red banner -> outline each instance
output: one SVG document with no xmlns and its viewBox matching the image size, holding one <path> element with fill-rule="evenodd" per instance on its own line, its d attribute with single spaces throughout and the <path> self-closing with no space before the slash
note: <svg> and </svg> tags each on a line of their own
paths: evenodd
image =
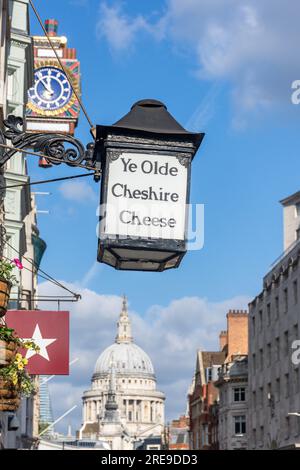
<svg viewBox="0 0 300 470">
<path fill-rule="evenodd" d="M 23 339 L 31 339 L 41 348 L 38 352 L 30 350 L 23 350 L 22 353 L 28 360 L 28 364 L 27 369 L 30 374 L 43 375 L 69 375 L 69 311 L 15 310 L 9 310 L 5 317 L 8 327 L 15 329 L 19 337 Z"/>
</svg>

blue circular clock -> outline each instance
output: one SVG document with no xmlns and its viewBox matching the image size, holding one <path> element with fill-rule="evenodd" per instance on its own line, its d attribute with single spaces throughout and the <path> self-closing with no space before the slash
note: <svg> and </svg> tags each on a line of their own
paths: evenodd
<svg viewBox="0 0 300 470">
<path fill-rule="evenodd" d="M 53 111 L 58 110 L 68 104 L 72 95 L 72 89 L 66 74 L 59 68 L 50 66 L 46 67 L 42 67 L 36 70 L 34 76 L 35 82 L 34 86 L 28 91 L 29 99 L 33 105 L 42 110 L 47 111 Z"/>
</svg>

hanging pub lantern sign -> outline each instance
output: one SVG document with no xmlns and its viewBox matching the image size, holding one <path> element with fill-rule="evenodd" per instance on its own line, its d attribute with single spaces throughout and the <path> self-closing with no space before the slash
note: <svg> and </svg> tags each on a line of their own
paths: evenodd
<svg viewBox="0 0 300 470">
<path fill-rule="evenodd" d="M 161 271 L 178 267 L 187 250 L 186 246 L 191 166 L 192 160 L 202 141 L 204 134 L 188 132 L 172 117 L 163 103 L 155 100 L 142 100 L 133 105 L 130 112 L 113 125 L 109 126 L 97 125 L 95 150 L 97 161 L 101 160 L 102 173 L 98 253 L 98 260 L 120 270 Z"/>
</svg>

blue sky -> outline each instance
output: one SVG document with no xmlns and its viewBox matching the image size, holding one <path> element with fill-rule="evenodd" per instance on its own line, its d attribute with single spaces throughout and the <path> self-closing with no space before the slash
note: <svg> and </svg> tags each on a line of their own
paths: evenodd
<svg viewBox="0 0 300 470">
<path fill-rule="evenodd" d="M 279 1 L 254 2 L 225 0 L 112 1 L 86 0 L 45 0 L 35 3 L 43 19 L 56 17 L 59 21 L 59 32 L 68 37 L 70 47 L 75 47 L 81 63 L 83 100 L 94 123 L 111 124 L 124 115 L 135 101 L 144 98 L 154 98 L 164 101 L 177 120 L 191 130 L 206 132 L 205 140 L 193 163 L 191 202 L 205 204 L 205 241 L 203 250 L 188 253 L 179 269 L 158 274 L 117 272 L 106 266 L 95 263 L 97 247 L 96 230 L 96 209 L 99 196 L 99 185 L 87 178 L 80 180 L 81 186 L 44 185 L 37 189 L 51 191 L 51 196 L 38 196 L 38 209 L 49 210 L 51 214 L 39 216 L 40 232 L 49 245 L 41 267 L 50 274 L 81 289 L 86 288 L 100 296 L 118 296 L 126 292 L 132 311 L 143 317 L 156 305 L 161 309 L 168 308 L 175 299 L 196 298 L 203 299 L 215 314 L 215 304 L 224 305 L 224 313 L 218 313 L 218 326 L 224 326 L 228 299 L 234 299 L 231 304 L 247 306 L 245 300 L 254 297 L 261 289 L 263 276 L 282 250 L 282 215 L 279 200 L 299 190 L 299 129 L 300 107 L 291 104 L 291 83 L 300 77 L 299 63 L 294 48 L 300 36 L 297 20 L 300 8 L 295 0 L 287 1 L 283 13 Z M 70 175 L 81 171 L 58 166 L 44 172 L 30 161 L 30 173 L 33 179 Z M 90 140 L 88 123 L 81 114 L 76 136 L 86 143 Z M 170 416 L 184 409 L 186 398 L 182 396 L 181 405 L 171 409 Z M 185 386 L 194 366 L 194 357 L 183 378 Z M 32 34 L 41 34 L 40 29 L 32 15 Z M 198 346 L 214 346 L 211 338 L 202 341 Z M 189 313 L 183 303 L 181 314 L 188 317 Z M 199 317 L 205 329 L 205 320 L 199 313 Z M 171 380 L 165 387 L 174 386 Z M 111 337 L 115 337 L 113 323 Z"/>
<path fill-rule="evenodd" d="M 81 61 L 83 99 L 94 123 L 110 124 L 126 113 L 133 102 L 146 96 L 163 100 L 175 117 L 184 125 L 190 122 L 197 131 L 205 131 L 207 135 L 193 165 L 191 202 L 205 204 L 205 244 L 203 250 L 188 254 L 179 270 L 158 274 L 119 273 L 104 265 L 90 282 L 89 287 L 107 293 L 127 293 L 133 307 L 143 311 L 151 303 L 166 304 L 175 296 L 198 295 L 218 300 L 240 294 L 255 295 L 261 286 L 261 278 L 274 258 L 280 253 L 282 245 L 281 210 L 278 200 L 299 189 L 298 176 L 298 110 L 290 109 L 290 115 L 271 114 L 269 110 L 248 112 L 246 126 L 241 129 L 234 127 L 233 121 L 236 117 L 232 95 L 234 87 L 227 79 L 201 80 L 197 77 L 198 66 L 192 51 L 171 43 L 170 39 L 159 41 L 141 31 L 138 39 L 125 50 L 111 50 L 105 38 L 97 36 L 97 19 L 100 20 L 100 2 L 95 0 L 62 2 L 51 0 L 37 3 L 42 18 L 55 17 L 59 20 L 59 32 L 68 36 L 70 46 L 76 47 Z M 99 185 L 89 181 L 95 196 L 76 202 L 65 200 L 58 190 L 60 184 L 48 186 L 52 196 L 38 198 L 39 209 L 50 209 L 50 216 L 41 215 L 38 223 L 49 246 L 43 262 L 44 269 L 63 279 L 71 281 L 82 280 L 95 261 L 97 240 L 95 235 L 97 198 L 99 193 Z M 162 2 L 139 2 L 121 2 L 123 14 L 135 17 L 141 13 L 151 18 L 164 10 Z M 40 171 L 33 164 L 30 169 L 32 177 L 73 174 L 75 170 L 55 167 L 50 171 Z M 190 121 L 208 95 L 212 95 L 208 119 Z M 76 136 L 86 142 L 90 139 L 88 126 L 82 114 Z M 39 27 L 32 20 L 32 33 L 40 33 Z M 286 89 L 287 106 L 293 107 L 288 101 L 290 90 Z M 148 296 L 140 293 L 146 283 Z M 290 82 L 297 78 L 291 74 Z M 106 5 L 118 5 L 117 1 Z"/>
</svg>

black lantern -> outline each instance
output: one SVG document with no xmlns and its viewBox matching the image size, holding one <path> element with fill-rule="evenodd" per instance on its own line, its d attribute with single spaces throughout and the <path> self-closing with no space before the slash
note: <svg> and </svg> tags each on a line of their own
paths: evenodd
<svg viewBox="0 0 300 470">
<path fill-rule="evenodd" d="M 168 269 L 178 267 L 186 252 L 187 220 L 189 197 L 191 162 L 202 141 L 204 134 L 188 132 L 173 118 L 162 102 L 148 99 L 137 102 L 132 107 L 130 112 L 113 125 L 109 126 L 97 125 L 96 148 L 97 161 L 101 161 L 102 174 L 98 254 L 98 261 L 102 262 L 122 270 L 162 271 Z"/>
</svg>

